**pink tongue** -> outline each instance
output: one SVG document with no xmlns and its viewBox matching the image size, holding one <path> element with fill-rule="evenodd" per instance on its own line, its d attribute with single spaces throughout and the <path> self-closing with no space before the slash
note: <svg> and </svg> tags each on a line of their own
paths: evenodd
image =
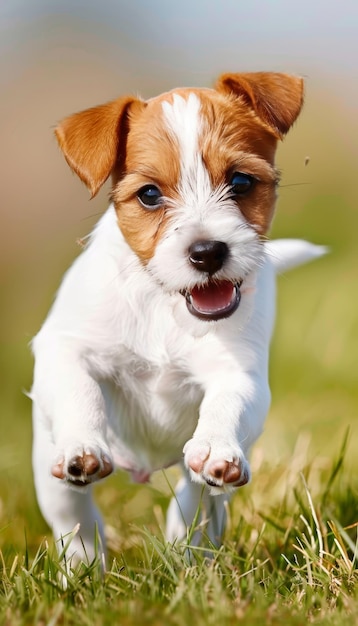
<svg viewBox="0 0 358 626">
<path fill-rule="evenodd" d="M 207 285 L 202 287 L 198 286 L 194 287 L 190 294 L 192 303 L 196 310 L 207 313 L 213 313 L 227 308 L 232 302 L 235 295 L 235 289 L 233 284 L 229 281 L 222 281 L 218 283 L 210 283 Z"/>
</svg>

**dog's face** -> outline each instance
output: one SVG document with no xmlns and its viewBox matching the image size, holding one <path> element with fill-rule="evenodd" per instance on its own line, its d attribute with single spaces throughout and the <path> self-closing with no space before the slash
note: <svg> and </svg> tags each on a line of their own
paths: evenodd
<svg viewBox="0 0 358 626">
<path fill-rule="evenodd" d="M 240 286 L 247 275 L 257 268 L 262 258 L 262 238 L 267 232 L 273 216 L 278 178 L 274 163 L 277 140 L 287 132 L 301 110 L 303 95 L 303 80 L 282 74 L 258 73 L 223 75 L 214 89 L 178 89 L 145 102 L 131 97 L 123 98 L 67 118 L 56 130 L 59 142 L 70 165 L 95 195 L 105 180 L 112 174 L 113 186 L 112 194 L 120 228 L 129 245 L 147 269 L 167 292 L 179 292 L 184 296 L 190 313 L 204 320 L 215 320 L 230 316 L 240 304 Z"/>
</svg>

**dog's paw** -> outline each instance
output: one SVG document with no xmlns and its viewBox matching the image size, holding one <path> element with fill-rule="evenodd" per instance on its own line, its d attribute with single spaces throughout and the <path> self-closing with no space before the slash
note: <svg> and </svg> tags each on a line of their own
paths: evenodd
<svg viewBox="0 0 358 626">
<path fill-rule="evenodd" d="M 70 485 L 78 487 L 83 487 L 104 478 L 113 472 L 113 464 L 108 450 L 97 445 L 72 445 L 63 447 L 63 451 L 59 453 L 51 469 L 52 476 L 65 481 Z"/>
<path fill-rule="evenodd" d="M 210 487 L 213 494 L 230 491 L 235 488 L 242 486 L 249 482 L 250 478 L 250 470 L 249 465 L 242 451 L 239 446 L 235 447 L 220 440 L 211 441 L 199 440 L 194 437 L 185 444 L 184 449 L 184 461 L 186 466 L 189 470 L 192 478 L 195 482 L 206 484 Z"/>
</svg>

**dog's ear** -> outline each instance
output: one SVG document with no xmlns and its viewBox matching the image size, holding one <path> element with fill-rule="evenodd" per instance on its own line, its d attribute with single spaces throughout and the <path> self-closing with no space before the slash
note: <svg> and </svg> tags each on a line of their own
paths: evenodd
<svg viewBox="0 0 358 626">
<path fill-rule="evenodd" d="M 129 107 L 143 107 L 146 103 L 129 96 L 77 113 L 63 120 L 54 130 L 59 144 L 70 167 L 88 187 L 93 198 L 107 179 L 118 161 L 124 158 L 125 137 L 128 131 L 128 117 Z"/>
<path fill-rule="evenodd" d="M 220 76 L 215 86 L 218 91 L 226 93 L 231 93 L 242 98 L 255 112 L 260 118 L 274 130 L 277 137 L 281 138 L 289 129 L 299 114 L 303 103 L 303 82 L 302 78 L 280 73 L 262 72 L 255 73 L 227 74 Z"/>
</svg>

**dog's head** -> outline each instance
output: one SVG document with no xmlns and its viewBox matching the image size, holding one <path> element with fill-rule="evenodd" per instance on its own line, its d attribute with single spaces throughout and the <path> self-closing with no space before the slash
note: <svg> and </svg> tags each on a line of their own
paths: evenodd
<svg viewBox="0 0 358 626">
<path fill-rule="evenodd" d="M 277 141 L 287 132 L 299 114 L 303 99 L 303 81 L 299 78 L 277 73 L 250 73 L 246 74 L 227 74 L 220 77 L 214 89 L 177 89 L 147 101 L 128 96 L 76 114 L 64 120 L 56 130 L 58 141 L 70 166 L 88 187 L 93 197 L 111 173 L 113 182 L 112 195 L 120 228 L 129 245 L 155 279 L 169 292 L 180 292 L 185 297 L 189 312 L 204 320 L 215 320 L 230 316 L 239 305 L 241 284 L 258 266 L 262 258 L 262 241 L 269 228 L 274 210 L 278 177 L 274 162 Z"/>
</svg>

